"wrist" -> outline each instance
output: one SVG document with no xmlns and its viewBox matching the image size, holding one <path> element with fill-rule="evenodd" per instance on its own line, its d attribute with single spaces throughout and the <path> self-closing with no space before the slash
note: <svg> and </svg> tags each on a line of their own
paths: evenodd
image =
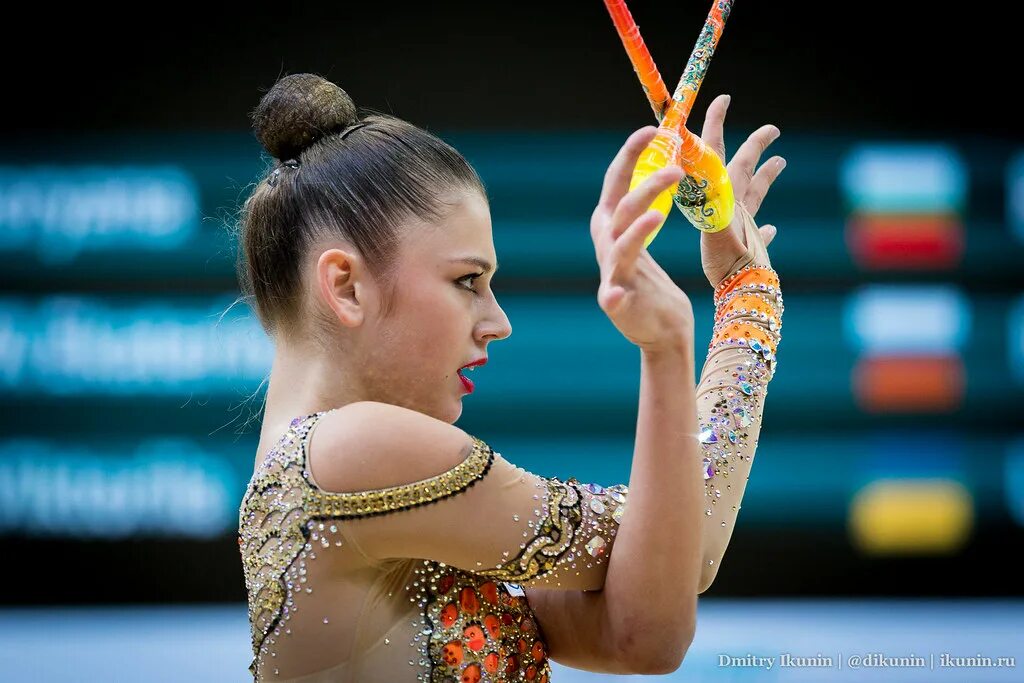
<svg viewBox="0 0 1024 683">
<path fill-rule="evenodd" d="M 751 263 L 735 270 L 720 281 L 714 289 L 714 301 L 716 308 L 721 301 L 733 291 L 754 291 L 767 292 L 770 296 L 781 295 L 780 279 L 778 273 L 769 265 Z"/>
<path fill-rule="evenodd" d="M 691 359 L 694 351 L 694 336 L 691 330 L 667 338 L 659 343 L 640 345 L 642 359 L 646 362 L 660 363 L 677 361 L 681 359 Z"/>
</svg>

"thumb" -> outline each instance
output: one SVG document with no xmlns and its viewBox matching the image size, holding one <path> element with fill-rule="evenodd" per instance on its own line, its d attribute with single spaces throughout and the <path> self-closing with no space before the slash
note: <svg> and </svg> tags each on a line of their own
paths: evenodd
<svg viewBox="0 0 1024 683">
<path fill-rule="evenodd" d="M 766 225 L 759 228 L 760 233 L 765 246 L 769 245 L 775 236 L 777 232 L 775 226 L 771 225 Z"/>
</svg>

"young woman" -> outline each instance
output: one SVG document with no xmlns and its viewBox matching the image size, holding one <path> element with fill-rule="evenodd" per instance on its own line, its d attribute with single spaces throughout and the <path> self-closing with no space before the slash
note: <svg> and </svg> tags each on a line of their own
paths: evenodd
<svg viewBox="0 0 1024 683">
<path fill-rule="evenodd" d="M 715 332 L 698 386 L 694 374 L 694 322 L 690 301 L 643 247 L 643 240 L 660 222 L 648 208 L 657 194 L 683 177 L 676 166 L 662 170 L 628 193 L 631 168 L 656 131 L 652 126 L 633 132 L 609 167 L 590 226 L 601 275 L 597 301 L 617 329 L 640 349 L 639 411 L 630 481 L 610 488 L 538 476 L 516 466 L 481 440 L 454 426 L 470 386 L 463 372 L 486 361 L 489 343 L 509 337 L 512 327 L 488 285 L 498 267 L 486 195 L 478 176 L 459 153 L 435 136 L 392 116 L 360 117 L 345 91 L 316 75 L 283 77 L 263 98 L 253 115 L 257 137 L 277 163 L 244 204 L 239 277 L 276 349 L 254 474 L 241 506 L 239 524 L 254 655 L 250 669 L 258 680 L 307 682 L 550 681 L 549 658 L 580 669 L 614 673 L 663 673 L 677 669 L 694 635 L 697 595 L 711 584 L 731 536 L 757 441 L 766 389 L 774 369 L 782 312 L 781 292 L 765 248 L 773 230 L 757 227 L 752 217 L 781 168 L 777 158 L 753 171 L 778 129 L 766 125 L 744 143 L 729 166 L 737 198 L 736 220 L 725 232 L 701 235 L 702 262 L 717 299 Z M 708 110 L 703 137 L 725 159 L 722 129 L 728 97 L 718 97 Z"/>
</svg>

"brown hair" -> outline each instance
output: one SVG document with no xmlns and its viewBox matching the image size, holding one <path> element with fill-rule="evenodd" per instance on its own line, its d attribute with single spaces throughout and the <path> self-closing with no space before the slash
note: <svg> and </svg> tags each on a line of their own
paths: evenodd
<svg viewBox="0 0 1024 683">
<path fill-rule="evenodd" d="M 414 218 L 429 222 L 441 221 L 450 207 L 443 199 L 450 191 L 475 190 L 487 196 L 478 174 L 459 152 L 434 135 L 396 117 L 375 113 L 361 118 L 350 96 L 337 85 L 315 74 L 293 74 L 280 79 L 262 98 L 251 117 L 256 137 L 274 160 L 241 209 L 237 273 L 244 297 L 250 299 L 263 328 L 270 336 L 293 331 L 303 311 L 300 289 L 302 257 L 316 241 L 325 237 L 341 238 L 351 243 L 365 262 L 370 273 L 384 288 L 384 316 L 393 306 L 394 278 L 390 277 L 396 264 L 402 224 Z"/>
</svg>

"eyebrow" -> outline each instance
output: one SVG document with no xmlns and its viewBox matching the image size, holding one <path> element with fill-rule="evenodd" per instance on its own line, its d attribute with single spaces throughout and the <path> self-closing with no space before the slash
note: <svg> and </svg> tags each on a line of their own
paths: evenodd
<svg viewBox="0 0 1024 683">
<path fill-rule="evenodd" d="M 492 265 L 486 260 L 478 257 L 470 256 L 465 257 L 450 259 L 451 262 L 460 262 L 473 264 L 478 266 L 483 269 L 485 273 L 492 270 Z M 493 266 L 493 270 L 497 273 L 498 265 Z"/>
</svg>

